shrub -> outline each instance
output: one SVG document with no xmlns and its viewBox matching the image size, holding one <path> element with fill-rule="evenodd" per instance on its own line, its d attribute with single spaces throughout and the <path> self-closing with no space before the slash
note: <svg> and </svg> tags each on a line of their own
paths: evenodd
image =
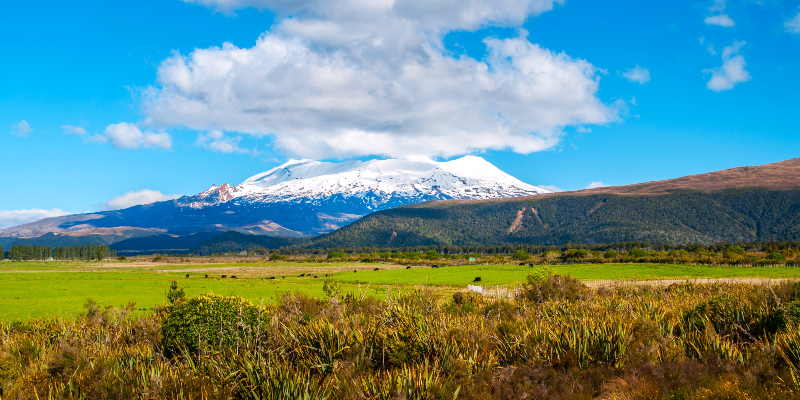
<svg viewBox="0 0 800 400">
<path fill-rule="evenodd" d="M 228 347 L 236 347 L 239 340 L 249 338 L 257 331 L 260 320 L 260 312 L 252 303 L 237 296 L 226 297 L 212 294 L 203 294 L 175 305 L 165 319 L 162 326 L 162 347 L 168 356 L 183 351 L 195 354 L 199 352 L 202 346 L 217 349 Z"/>
<path fill-rule="evenodd" d="M 424 258 L 430 260 L 437 260 L 442 256 L 435 250 L 430 250 L 425 253 L 424 254 Z"/>
<path fill-rule="evenodd" d="M 568 250 L 566 254 L 567 254 L 566 258 L 569 259 L 583 259 L 587 257 L 590 253 L 589 251 L 581 249 L 574 249 L 572 250 Z"/>
<path fill-rule="evenodd" d="M 289 258 L 289 256 L 280 254 L 281 253 L 274 252 L 276 253 L 272 253 L 269 258 L 269 261 L 278 261 L 285 260 Z"/>
<path fill-rule="evenodd" d="M 638 258 L 642 258 L 650 256 L 650 252 L 644 251 L 646 250 L 635 248 L 637 249 L 631 249 L 628 254 L 632 257 Z"/>
<path fill-rule="evenodd" d="M 608 259 L 615 258 L 619 255 L 619 253 L 613 250 L 610 250 L 606 252 L 605 251 L 604 258 Z"/>
<path fill-rule="evenodd" d="M 344 258 L 348 258 L 349 256 L 349 254 L 344 252 L 330 252 L 328 255 L 327 259 Z"/>
<path fill-rule="evenodd" d="M 530 255 L 526 252 L 525 251 L 520 249 L 515 251 L 512 256 L 513 259 L 523 261 L 521 260 L 526 260 L 530 258 Z"/>
<path fill-rule="evenodd" d="M 590 289 L 577 279 L 566 276 L 556 274 L 554 275 L 549 275 L 544 279 L 538 279 L 532 275 L 528 275 L 526 284 L 520 293 L 520 297 L 527 300 L 535 302 L 542 302 L 550 300 L 563 300 L 572 301 L 587 298 L 590 293 Z"/>
<path fill-rule="evenodd" d="M 773 252 L 771 253 L 765 257 L 766 259 L 776 261 L 785 261 L 785 257 L 780 253 L 776 252 Z"/>
</svg>

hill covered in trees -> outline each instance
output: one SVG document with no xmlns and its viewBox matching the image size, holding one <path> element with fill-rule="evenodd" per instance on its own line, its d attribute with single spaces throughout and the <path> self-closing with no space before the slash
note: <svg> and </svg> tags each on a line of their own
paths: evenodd
<svg viewBox="0 0 800 400">
<path fill-rule="evenodd" d="M 327 248 L 346 247 L 375 247 L 431 245 L 490 245 L 509 244 L 560 245 L 568 243 L 604 243 L 637 241 L 669 244 L 800 240 L 800 190 L 773 190 L 754 188 L 750 189 L 728 189 L 709 192 L 685 189 L 654 195 L 626 195 L 609 193 L 549 195 L 499 201 L 461 202 L 436 202 L 381 211 L 367 216 L 346 227 L 312 240 L 310 246 Z"/>
</svg>

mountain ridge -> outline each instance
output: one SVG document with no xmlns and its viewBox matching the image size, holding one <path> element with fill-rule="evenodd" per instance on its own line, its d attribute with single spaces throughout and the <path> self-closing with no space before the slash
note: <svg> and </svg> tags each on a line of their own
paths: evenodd
<svg viewBox="0 0 800 400">
<path fill-rule="evenodd" d="M 419 158 L 359 161 L 355 160 L 337 163 L 308 160 L 294 160 L 251 177 L 236 186 L 225 184 L 212 187 L 195 195 L 118 210 L 50 218 L 0 231 L 0 237 L 22 239 L 39 237 L 45 234 L 76 236 L 107 233 L 102 240 L 115 242 L 133 239 L 138 243 L 148 242 L 142 236 L 178 237 L 197 232 L 220 232 L 232 230 L 244 233 L 273 236 L 305 237 L 332 231 L 374 211 L 412 203 L 454 198 L 482 199 L 496 197 L 540 194 L 548 191 L 522 182 L 498 169 L 480 157 L 467 156 L 454 160 L 442 162 Z"/>
</svg>

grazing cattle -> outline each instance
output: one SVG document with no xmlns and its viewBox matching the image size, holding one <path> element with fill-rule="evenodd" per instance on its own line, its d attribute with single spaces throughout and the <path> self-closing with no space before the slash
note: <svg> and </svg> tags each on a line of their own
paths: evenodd
<svg viewBox="0 0 800 400">
<path fill-rule="evenodd" d="M 237 277 L 234 275 L 231 276 L 232 279 L 236 279 Z"/>
<path fill-rule="evenodd" d="M 273 276 L 271 277 L 267 278 L 271 280 L 277 279 Z"/>
<path fill-rule="evenodd" d="M 222 277 L 223 279 L 228 277 L 226 276 L 228 275 L 221 275 L 221 279 Z"/>
<path fill-rule="evenodd" d="M 519 266 L 524 266 L 528 264 L 525 263 L 519 263 Z"/>
<path fill-rule="evenodd" d="M 299 276 L 300 277 L 304 277 L 305 275 L 305 273 L 304 273 Z"/>
<path fill-rule="evenodd" d="M 208 278 L 208 274 L 205 274 L 205 278 Z"/>
<path fill-rule="evenodd" d="M 378 268 L 374 268 L 374 271 L 378 271 L 380 269 Z"/>
<path fill-rule="evenodd" d="M 358 272 L 356 271 L 358 270 L 353 270 L 354 273 Z"/>
<path fill-rule="evenodd" d="M 318 278 L 319 277 L 315 275 L 314 278 Z"/>
<path fill-rule="evenodd" d="M 481 282 L 482 278 L 481 280 L 481 277 L 476 277 L 473 282 Z"/>
<path fill-rule="evenodd" d="M 189 278 L 189 274 L 185 274 L 187 275 L 184 277 Z"/>
<path fill-rule="evenodd" d="M 411 266 L 408 266 L 404 269 L 411 269 Z"/>
<path fill-rule="evenodd" d="M 432 265 L 432 268 L 439 268 L 439 265 Z"/>
</svg>

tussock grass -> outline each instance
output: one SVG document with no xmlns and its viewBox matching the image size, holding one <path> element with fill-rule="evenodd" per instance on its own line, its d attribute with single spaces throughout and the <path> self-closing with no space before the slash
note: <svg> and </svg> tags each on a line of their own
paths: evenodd
<svg viewBox="0 0 800 400">
<path fill-rule="evenodd" d="M 80 317 L 72 319 L 50 318 L 0 324 L 0 396 L 4 399 L 148 398 L 153 399 L 512 399 L 524 398 L 571 399 L 787 399 L 800 397 L 800 338 L 797 327 L 798 291 L 791 283 L 765 287 L 745 284 L 686 285 L 589 289 L 573 279 L 553 275 L 531 278 L 517 300 L 491 300 L 468 292 L 442 298 L 427 290 L 395 292 L 383 301 L 360 293 L 332 292 L 327 300 L 287 292 L 274 304 L 253 305 L 240 298 L 211 297 L 186 299 L 177 294 L 152 313 L 135 314 L 133 305 L 102 308 L 88 301 Z M 176 327 L 192 334 L 174 334 Z"/>
</svg>

